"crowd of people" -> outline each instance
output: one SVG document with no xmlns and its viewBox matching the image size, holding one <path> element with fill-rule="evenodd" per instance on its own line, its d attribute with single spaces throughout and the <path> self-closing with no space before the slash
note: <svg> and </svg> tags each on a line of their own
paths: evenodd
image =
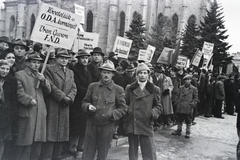
<svg viewBox="0 0 240 160">
<path fill-rule="evenodd" d="M 10 41 L 8 37 L 2 36 L 0 42 L 0 159 L 33 160 L 43 160 L 60 159 L 64 152 L 77 156 L 82 156 L 82 160 L 93 160 L 97 151 L 98 160 L 106 160 L 111 139 L 118 139 L 119 135 L 128 136 L 129 148 L 129 160 L 138 160 L 138 148 L 140 144 L 143 159 L 157 160 L 156 150 L 153 138 L 154 130 L 158 127 L 162 126 L 177 125 L 177 130 L 171 134 L 176 135 L 181 135 L 184 120 L 187 126 L 185 137 L 190 139 L 191 125 L 196 125 L 195 117 L 201 115 L 207 118 L 214 117 L 223 119 L 223 112 L 234 116 L 240 105 L 239 80 L 239 73 L 232 73 L 228 75 L 214 73 L 204 68 L 189 68 L 173 67 L 157 63 L 152 64 L 129 59 L 120 59 L 113 51 L 106 55 L 100 47 L 95 47 L 90 54 L 80 49 L 77 53 L 61 48 L 55 48 L 51 46 L 20 39 Z M 47 65 L 43 63 L 49 53 Z"/>
</svg>

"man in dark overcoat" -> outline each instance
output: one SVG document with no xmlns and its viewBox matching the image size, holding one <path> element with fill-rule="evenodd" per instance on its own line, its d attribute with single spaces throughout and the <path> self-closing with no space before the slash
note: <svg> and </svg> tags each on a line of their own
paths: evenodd
<svg viewBox="0 0 240 160">
<path fill-rule="evenodd" d="M 70 153 L 74 155 L 78 155 L 80 153 L 77 151 L 83 151 L 83 142 L 85 134 L 86 126 L 86 114 L 82 109 L 81 105 L 82 101 L 86 94 L 89 84 L 92 83 L 92 78 L 90 73 L 87 68 L 88 63 L 88 59 L 90 55 L 89 53 L 88 53 L 84 50 L 80 50 L 77 55 L 76 58 L 78 58 L 78 63 L 73 67 L 74 77 L 77 88 L 77 94 L 74 101 L 72 106 L 70 108 L 70 144 L 69 149 Z"/>
<path fill-rule="evenodd" d="M 153 138 L 153 126 L 154 120 L 156 120 L 159 116 L 162 111 L 161 101 L 160 88 L 151 83 L 148 79 L 149 79 L 150 70 L 146 64 L 140 63 L 137 67 L 136 71 L 137 81 L 127 86 L 125 91 L 126 95 L 125 97 L 127 105 L 129 105 L 129 107 L 124 127 L 128 136 L 129 148 L 129 160 L 138 160 L 138 147 L 140 143 L 140 145 L 143 159 L 157 160 L 156 149 Z"/>
<path fill-rule="evenodd" d="M 190 133 L 192 121 L 192 111 L 194 107 L 196 107 L 198 100 L 198 92 L 197 88 L 192 85 L 191 84 L 192 75 L 187 75 L 183 78 L 184 84 L 179 89 L 178 95 L 177 96 L 177 100 L 175 101 L 177 118 L 177 122 L 178 126 L 177 130 L 172 133 L 174 135 L 181 135 L 183 121 L 185 121 L 186 125 L 186 133 L 185 138 L 190 138 Z"/>
<path fill-rule="evenodd" d="M 74 100 L 77 90 L 74 80 L 74 75 L 72 71 L 66 67 L 68 63 L 70 56 L 67 51 L 68 50 L 62 49 L 58 49 L 56 57 L 56 63 L 52 65 L 46 66 L 45 74 L 46 78 L 50 81 L 51 85 L 51 91 L 50 95 L 46 97 L 47 113 L 47 141 L 43 148 L 44 150 L 42 154 L 41 158 L 45 160 L 57 159 L 61 158 L 61 155 L 63 142 L 69 141 L 69 107 Z"/>
<path fill-rule="evenodd" d="M 106 60 L 106 62 L 99 68 L 101 72 L 101 80 L 98 82 L 92 83 L 89 85 L 87 93 L 83 101 L 82 105 L 83 109 L 88 115 L 87 125 L 84 143 L 83 160 L 94 160 L 96 151 L 98 151 L 97 160 L 106 160 L 107 158 L 108 151 L 110 147 L 110 143 L 112 139 L 112 132 L 114 125 L 114 121 L 118 120 L 125 115 L 127 110 L 127 106 L 124 98 L 125 94 L 123 88 L 120 86 L 115 84 L 112 79 L 115 71 L 114 65 L 111 60 Z"/>
<path fill-rule="evenodd" d="M 95 47 L 92 52 L 90 52 L 92 60 L 89 64 L 88 67 L 88 69 L 91 74 L 93 82 L 98 82 L 101 78 L 100 71 L 98 69 L 100 66 L 103 60 L 104 53 L 103 53 L 101 48 L 99 47 Z"/>
</svg>

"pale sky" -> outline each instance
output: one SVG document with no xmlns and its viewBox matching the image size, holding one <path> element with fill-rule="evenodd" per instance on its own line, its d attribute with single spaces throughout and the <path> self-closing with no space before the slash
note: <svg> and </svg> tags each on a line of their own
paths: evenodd
<svg viewBox="0 0 240 160">
<path fill-rule="evenodd" d="M 230 53 L 233 53 L 240 52 L 240 14 L 240 0 L 218 0 L 218 2 L 222 5 L 224 14 L 223 12 L 225 23 L 225 28 L 228 30 L 226 34 L 229 35 L 228 39 L 225 41 L 232 45 L 232 46 L 229 50 Z M 2 2 L 6 0 L 0 0 L 0 5 L 2 8 L 3 4 Z"/>
</svg>

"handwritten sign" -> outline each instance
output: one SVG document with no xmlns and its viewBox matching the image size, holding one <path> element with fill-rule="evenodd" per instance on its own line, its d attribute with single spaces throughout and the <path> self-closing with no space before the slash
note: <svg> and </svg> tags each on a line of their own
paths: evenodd
<svg viewBox="0 0 240 160">
<path fill-rule="evenodd" d="M 142 61 L 140 60 L 145 61 L 146 53 L 147 55 L 147 50 L 144 50 L 140 49 L 139 52 L 138 57 L 138 61 Z"/>
<path fill-rule="evenodd" d="M 192 60 L 191 64 L 197 67 L 198 67 L 201 60 L 203 54 L 202 51 L 201 51 L 198 49 L 195 54 Z"/>
<path fill-rule="evenodd" d="M 188 58 L 184 56 L 179 55 L 177 61 L 176 67 L 178 67 L 185 68 L 187 64 Z"/>
<path fill-rule="evenodd" d="M 211 55 L 213 51 L 214 45 L 213 43 L 205 42 L 204 43 L 202 50 L 203 54 L 206 55 Z"/>
<path fill-rule="evenodd" d="M 146 61 L 147 62 L 151 62 L 152 59 L 155 51 L 157 49 L 153 46 L 149 45 L 148 44 L 146 58 L 145 57 Z"/>
<path fill-rule="evenodd" d="M 175 50 L 167 47 L 164 47 L 163 51 L 162 52 L 157 61 L 157 63 L 160 63 L 169 65 L 171 62 L 172 56 Z"/>
<path fill-rule="evenodd" d="M 74 4 L 75 10 L 75 14 L 79 15 L 81 25 L 82 23 L 83 25 L 85 21 L 85 17 L 84 12 L 85 11 L 84 7 L 77 4 Z"/>
<path fill-rule="evenodd" d="M 115 51 L 116 55 L 117 53 L 119 58 L 123 58 L 127 59 L 129 54 L 132 43 L 132 40 L 127 39 L 119 36 L 117 36 L 114 44 L 113 51 L 114 53 Z"/>
<path fill-rule="evenodd" d="M 53 46 L 67 49 L 71 49 L 74 40 L 77 34 L 78 28 L 79 23 L 80 25 L 80 20 L 79 16 L 75 14 L 57 7 L 53 6 L 43 3 L 41 7 L 40 8 L 36 22 L 33 29 L 32 34 L 30 39 L 34 41 L 39 42 L 44 44 L 48 44 Z"/>
<path fill-rule="evenodd" d="M 93 51 L 94 48 L 98 46 L 99 36 L 100 35 L 96 33 L 84 32 L 80 32 L 77 36 L 74 42 L 73 49 L 71 49 L 75 52 L 76 52 L 80 49 L 84 49 L 85 51 L 89 53 Z"/>
</svg>

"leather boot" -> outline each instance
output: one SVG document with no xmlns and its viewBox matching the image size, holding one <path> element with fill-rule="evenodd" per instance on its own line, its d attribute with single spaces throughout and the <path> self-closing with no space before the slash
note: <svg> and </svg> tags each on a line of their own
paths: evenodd
<svg viewBox="0 0 240 160">
<path fill-rule="evenodd" d="M 181 135 L 182 129 L 182 123 L 178 122 L 178 127 L 176 131 L 172 132 L 172 135 Z"/>
<path fill-rule="evenodd" d="M 187 124 L 186 129 L 186 133 L 185 138 L 190 138 L 191 126 L 191 124 Z"/>
</svg>

